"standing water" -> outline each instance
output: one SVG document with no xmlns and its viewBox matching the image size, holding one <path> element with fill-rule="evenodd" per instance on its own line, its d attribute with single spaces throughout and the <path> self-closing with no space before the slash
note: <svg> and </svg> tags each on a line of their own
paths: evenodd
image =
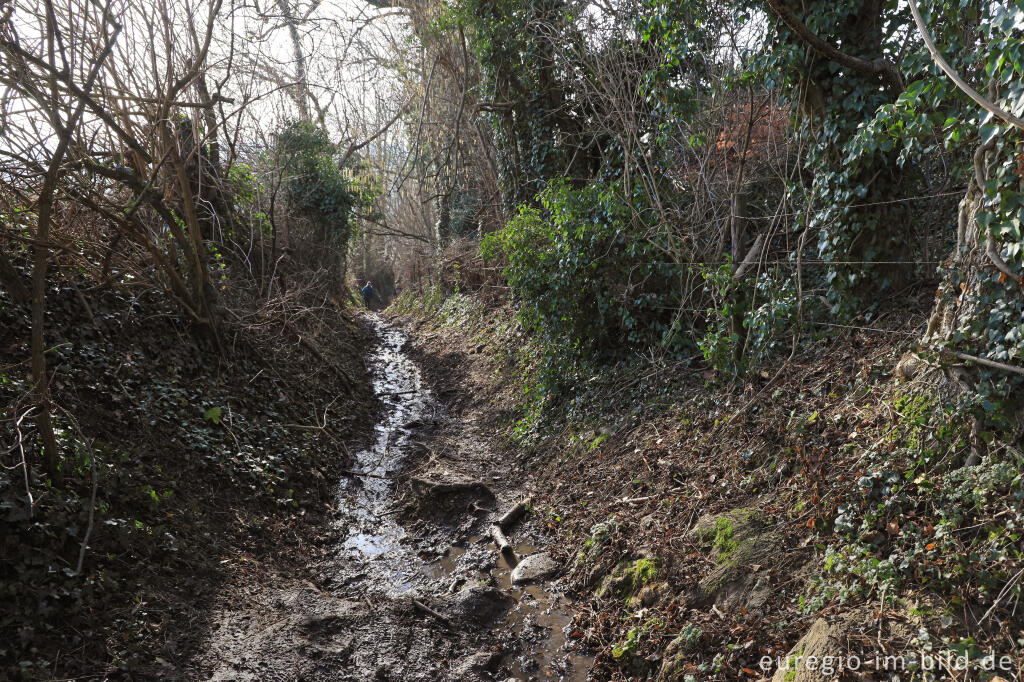
<svg viewBox="0 0 1024 682">
<path fill-rule="evenodd" d="M 392 477 L 402 469 L 404 460 L 411 447 L 411 430 L 420 424 L 431 402 L 429 392 L 424 386 L 419 368 L 401 350 L 407 339 L 403 332 L 387 326 L 378 316 L 368 316 L 380 340 L 369 359 L 374 391 L 385 407 L 382 419 L 374 428 L 373 447 L 356 453 L 354 470 L 363 475 L 342 479 L 340 492 L 341 508 L 349 511 L 348 536 L 343 545 L 343 550 L 349 559 L 371 563 L 380 576 L 382 588 L 404 592 L 413 586 L 421 560 L 400 543 L 407 533 L 394 519 L 393 505 L 395 493 Z"/>
<path fill-rule="evenodd" d="M 414 548 L 415 541 L 395 519 L 395 479 L 405 468 L 405 460 L 413 445 L 413 431 L 432 416 L 436 405 L 423 383 L 420 369 L 401 351 L 408 337 L 375 315 L 366 316 L 380 340 L 369 357 L 374 391 L 383 404 L 383 415 L 374 430 L 372 446 L 355 454 L 353 469 L 358 475 L 342 480 L 339 490 L 339 508 L 345 511 L 348 531 L 340 552 L 346 564 L 362 565 L 367 571 L 362 583 L 372 593 L 401 593 L 422 587 L 433 592 L 445 593 L 454 578 L 460 584 L 470 579 L 494 583 L 518 600 L 505 618 L 504 627 L 522 643 L 522 651 L 505 668 L 518 679 L 560 679 L 566 682 L 583 681 L 592 658 L 568 653 L 565 648 L 570 621 L 564 600 L 538 586 L 513 587 L 508 579 L 512 567 L 478 536 L 468 538 L 469 547 L 452 546 L 446 557 L 434 562 L 424 561 Z M 481 561 L 465 564 L 458 559 L 470 551 L 490 561 L 490 568 L 483 568 Z M 536 551 L 535 547 L 520 545 L 516 550 L 521 553 Z M 538 628 L 548 634 L 530 636 Z"/>
</svg>

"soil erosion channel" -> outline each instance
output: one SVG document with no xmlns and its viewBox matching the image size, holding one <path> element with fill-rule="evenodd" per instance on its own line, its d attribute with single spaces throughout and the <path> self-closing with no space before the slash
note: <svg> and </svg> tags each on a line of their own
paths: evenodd
<svg viewBox="0 0 1024 682">
<path fill-rule="evenodd" d="M 448 419 L 425 385 L 419 369 L 403 350 L 408 337 L 376 316 L 367 317 L 379 339 L 369 358 L 375 391 L 384 406 L 369 447 L 355 455 L 352 474 L 339 483 L 336 525 L 324 540 L 335 547 L 312 565 L 312 580 L 279 575 L 234 585 L 221 600 L 204 653 L 195 661 L 199 678 L 225 680 L 584 680 L 591 659 L 573 650 L 566 636 L 571 621 L 565 600 L 539 583 L 512 586 L 510 561 L 496 551 L 487 530 L 507 506 L 518 502 L 519 491 L 509 491 L 507 498 L 487 484 L 440 480 L 436 469 L 426 483 L 409 472 L 425 449 L 424 441 L 451 430 L 467 436 L 476 432 Z M 520 559 L 539 550 L 524 540 L 515 547 Z M 474 441 L 453 456 L 472 457 L 482 444 Z"/>
</svg>

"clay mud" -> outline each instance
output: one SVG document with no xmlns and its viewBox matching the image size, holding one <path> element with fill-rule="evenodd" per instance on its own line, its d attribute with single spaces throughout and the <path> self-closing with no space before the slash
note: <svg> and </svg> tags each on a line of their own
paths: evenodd
<svg viewBox="0 0 1024 682">
<path fill-rule="evenodd" d="M 518 491 L 501 489 L 500 477 L 467 478 L 464 472 L 446 471 L 430 454 L 431 443 L 452 432 L 456 446 L 476 431 L 454 422 L 434 397 L 435 391 L 459 387 L 427 387 L 419 366 L 406 354 L 407 335 L 378 317 L 368 316 L 378 339 L 368 358 L 381 411 L 369 444 L 354 454 L 351 469 L 338 485 L 334 519 L 323 540 L 327 547 L 305 576 L 263 576 L 233 590 L 247 595 L 243 604 L 235 597 L 219 605 L 205 651 L 193 667 L 197 679 L 228 680 L 585 680 L 591 659 L 574 645 L 571 612 L 556 583 L 545 581 L 513 586 L 510 579 L 514 558 L 500 554 L 488 534 L 488 526 L 499 517 L 505 500 L 515 499 Z M 446 453 L 449 461 L 463 458 L 470 466 L 482 446 L 474 441 Z M 544 550 L 512 532 L 515 556 L 521 558 Z"/>
</svg>

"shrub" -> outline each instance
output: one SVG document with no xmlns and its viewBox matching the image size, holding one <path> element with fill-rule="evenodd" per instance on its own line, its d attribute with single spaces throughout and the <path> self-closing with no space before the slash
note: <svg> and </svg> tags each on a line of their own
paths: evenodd
<svg viewBox="0 0 1024 682">
<path fill-rule="evenodd" d="M 629 217 L 644 213 L 623 201 L 620 181 L 594 182 L 577 189 L 560 180 L 551 182 L 538 196 L 539 207 L 523 205 L 503 229 L 486 237 L 481 246 L 482 254 L 488 259 L 504 258 L 504 276 L 521 305 L 522 322 L 542 337 L 548 368 L 558 363 L 577 369 L 587 361 L 605 361 L 654 347 L 678 354 L 693 347 L 688 335 L 682 334 L 678 316 L 680 267 L 665 257 L 667 249 L 658 242 L 658 233 Z"/>
</svg>

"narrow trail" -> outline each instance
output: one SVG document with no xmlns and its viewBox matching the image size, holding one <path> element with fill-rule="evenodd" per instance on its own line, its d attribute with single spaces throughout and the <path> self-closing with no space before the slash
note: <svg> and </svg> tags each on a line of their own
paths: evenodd
<svg viewBox="0 0 1024 682">
<path fill-rule="evenodd" d="M 521 491 L 499 489 L 506 478 L 486 469 L 494 465 L 480 428 L 464 417 L 448 415 L 406 351 L 407 335 L 377 316 L 366 316 L 378 339 L 368 358 L 374 390 L 383 407 L 368 447 L 355 454 L 351 473 L 338 484 L 335 518 L 306 577 L 276 575 L 237 585 L 218 605 L 205 652 L 194 666 L 197 678 L 220 680 L 585 680 L 590 658 L 568 649 L 566 633 L 572 626 L 566 602 L 553 587 L 542 582 L 513 586 L 512 567 L 486 535 L 488 526 Z M 539 552 L 529 539 L 512 536 L 519 558 Z M 458 385 L 434 387 L 439 392 L 458 390 Z"/>
</svg>

